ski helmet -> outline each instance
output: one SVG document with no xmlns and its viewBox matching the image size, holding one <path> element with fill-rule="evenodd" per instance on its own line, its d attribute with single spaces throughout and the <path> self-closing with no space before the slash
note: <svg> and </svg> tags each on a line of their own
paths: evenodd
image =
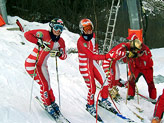
<svg viewBox="0 0 164 123">
<path fill-rule="evenodd" d="M 62 33 L 64 26 L 64 24 L 62 20 L 63 19 L 55 18 L 51 20 L 49 24 L 49 26 L 55 30 L 55 31 L 60 30 Z"/>
<path fill-rule="evenodd" d="M 93 24 L 90 19 L 82 19 L 79 24 L 79 28 L 82 33 L 89 30 L 93 30 L 94 28 Z"/>
</svg>

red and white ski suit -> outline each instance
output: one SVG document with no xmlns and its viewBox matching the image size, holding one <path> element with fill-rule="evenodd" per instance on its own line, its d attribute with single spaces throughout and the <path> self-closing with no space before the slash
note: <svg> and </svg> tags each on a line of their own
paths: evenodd
<svg viewBox="0 0 164 123">
<path fill-rule="evenodd" d="M 164 111 L 164 88 L 163 91 L 162 95 L 159 96 L 156 104 L 155 107 L 153 116 L 155 117 L 159 117 L 157 118 L 162 119 Z"/>
<path fill-rule="evenodd" d="M 38 60 L 36 67 L 36 74 L 34 78 L 34 79 L 40 86 L 40 90 L 41 98 L 45 105 L 49 105 L 53 102 L 55 101 L 55 97 L 51 88 L 50 83 L 50 79 L 48 71 L 47 60 L 48 59 L 50 55 L 50 51 L 45 51 L 41 48 L 40 48 Z M 39 30 L 34 30 L 26 32 L 24 35 L 27 40 L 35 44 L 37 44 L 38 39 L 36 37 L 36 33 L 39 31 L 43 33 L 43 41 L 49 42 L 50 43 L 49 48 L 52 50 L 58 50 L 62 49 L 63 50 L 63 54 L 59 58 L 62 60 L 66 59 L 67 55 L 66 56 L 65 44 L 64 40 L 61 38 L 56 42 L 52 41 L 51 37 L 50 36 L 49 31 L 45 30 L 37 29 Z M 26 71 L 31 75 L 32 78 L 34 71 L 36 62 L 38 51 L 38 46 L 36 45 L 32 52 L 25 61 L 25 67 Z"/>
<path fill-rule="evenodd" d="M 109 51 L 108 54 L 110 54 L 111 58 L 112 59 L 106 60 L 104 60 L 102 64 L 104 70 L 108 78 L 108 83 L 110 84 L 109 87 L 112 88 L 114 86 L 118 85 L 120 77 L 120 72 L 119 68 L 118 63 L 117 61 L 122 59 L 122 58 L 126 57 L 126 47 L 128 47 L 131 45 L 128 43 L 120 43 Z"/>
<path fill-rule="evenodd" d="M 104 60 L 106 59 L 106 55 L 100 55 L 96 54 L 95 41 L 95 34 L 93 34 L 93 38 L 89 41 L 84 40 L 84 39 L 81 35 L 80 38 L 78 40 L 77 45 L 79 61 L 79 68 L 80 72 L 83 77 L 86 84 L 89 90 L 88 94 L 87 99 L 89 105 L 93 105 L 94 103 L 94 97 L 96 89 L 95 79 L 98 80 L 98 81 L 102 86 L 105 81 L 105 84 L 101 92 L 101 97 L 105 99 L 108 98 L 108 82 L 106 81 L 106 77 L 104 72 L 102 68 L 100 67 L 96 61 L 97 60 Z"/>
<path fill-rule="evenodd" d="M 129 82 L 129 88 L 128 95 L 133 96 L 135 95 L 135 82 L 137 82 L 140 76 L 143 75 L 143 77 L 144 77 L 146 81 L 148 86 L 149 96 L 150 98 L 155 99 L 156 99 L 156 90 L 153 79 L 153 64 L 152 55 L 150 49 L 144 44 L 142 44 L 142 47 L 140 51 L 137 52 L 139 53 L 144 52 L 144 54 L 142 56 L 134 58 L 129 58 L 128 65 L 131 73 L 134 74 L 135 78 L 134 77 L 130 77 Z M 125 63 L 127 59 L 124 59 Z"/>
</svg>

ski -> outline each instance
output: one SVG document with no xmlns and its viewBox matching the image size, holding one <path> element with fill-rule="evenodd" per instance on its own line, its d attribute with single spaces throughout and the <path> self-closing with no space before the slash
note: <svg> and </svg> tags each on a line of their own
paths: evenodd
<svg viewBox="0 0 164 123">
<path fill-rule="evenodd" d="M 142 113 L 144 110 L 140 107 L 141 106 L 133 102 L 132 102 L 127 104 L 127 108 L 135 115 L 137 115 L 135 116 L 141 120 L 142 123 L 144 120 L 144 118 L 139 114 Z M 124 102 L 125 101 L 121 98 L 119 102 L 115 102 L 119 104 Z M 136 112 L 136 110 L 137 110 L 137 111 Z"/>
<path fill-rule="evenodd" d="M 48 116 L 49 116 L 54 119 L 57 123 L 71 123 L 68 119 L 64 117 L 62 113 L 60 111 L 60 114 L 58 114 L 58 118 L 54 118 L 53 116 L 49 114 L 45 108 L 44 104 L 43 103 L 37 95 L 35 98 L 42 108 L 47 112 Z"/>
<path fill-rule="evenodd" d="M 134 108 L 138 110 L 138 112 L 142 113 L 144 111 L 141 106 L 140 108 L 140 105 L 135 103 L 134 103 L 132 103 L 132 106 L 136 107 Z"/>
<path fill-rule="evenodd" d="M 135 106 L 133 107 L 132 105 L 129 105 L 127 104 L 127 106 L 128 108 L 133 114 L 136 115 L 136 117 L 138 117 L 141 120 L 142 123 L 144 121 L 144 118 L 138 113 L 140 110 L 137 110 L 137 111 L 135 109 L 137 109 Z M 138 111 L 138 112 L 137 111 Z M 140 112 L 141 113 L 141 112 Z"/>
<path fill-rule="evenodd" d="M 98 114 L 97 117 L 97 121 L 102 122 L 100 123 L 104 123 L 100 116 Z M 89 113 L 91 115 L 96 119 L 96 116 L 93 116 L 93 115 Z M 86 111 L 88 111 L 87 108 Z"/>
<path fill-rule="evenodd" d="M 137 104 L 134 102 L 130 103 L 130 105 L 134 107 L 138 110 L 138 112 L 142 113 L 144 111 L 139 104 Z M 124 102 L 123 98 L 121 97 L 117 100 L 120 100 L 115 102 L 119 104 L 123 102 Z"/>
<path fill-rule="evenodd" d="M 98 101 L 98 105 L 101 107 L 114 114 L 120 118 L 128 122 L 131 122 L 135 123 L 135 121 L 131 120 L 131 119 L 126 117 L 121 114 L 120 114 L 112 107 L 109 109 L 104 108 L 101 104 L 99 99 Z"/>
</svg>

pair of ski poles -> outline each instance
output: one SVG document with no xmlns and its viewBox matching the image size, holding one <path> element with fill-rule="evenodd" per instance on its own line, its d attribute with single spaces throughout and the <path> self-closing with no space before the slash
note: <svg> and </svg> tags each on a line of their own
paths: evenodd
<svg viewBox="0 0 164 123">
<path fill-rule="evenodd" d="M 32 97 L 33 89 L 34 79 L 36 75 L 35 76 L 36 72 L 36 69 L 39 58 L 40 46 L 38 46 L 38 51 L 36 60 L 34 69 L 33 78 L 32 82 L 31 89 L 30 102 L 29 111 L 31 111 L 31 107 Z M 56 69 L 57 79 L 58 87 L 59 101 L 59 108 L 61 108 L 60 97 L 60 89 L 59 78 L 58 69 L 57 56 L 55 56 L 56 65 Z"/>
</svg>

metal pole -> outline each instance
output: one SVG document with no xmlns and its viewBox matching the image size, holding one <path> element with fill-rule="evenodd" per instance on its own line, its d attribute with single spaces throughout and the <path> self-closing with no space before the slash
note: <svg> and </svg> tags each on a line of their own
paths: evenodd
<svg viewBox="0 0 164 123">
<path fill-rule="evenodd" d="M 135 29 L 136 30 L 141 29 L 140 23 L 139 8 L 138 4 L 138 0 L 127 0 L 128 9 L 130 24 L 130 29 Z"/>
<path fill-rule="evenodd" d="M 8 24 L 7 16 L 6 5 L 6 0 L 0 0 L 0 13 L 2 16 L 6 24 Z"/>
<path fill-rule="evenodd" d="M 33 86 L 35 77 L 37 64 L 38 62 L 39 57 L 40 47 L 38 45 L 38 51 L 36 60 L 35 65 L 34 73 L 33 74 L 33 78 L 32 82 L 31 89 L 30 102 L 29 111 L 31 111 L 31 104 L 32 100 Z"/>
<path fill-rule="evenodd" d="M 58 69 L 57 56 L 55 57 L 56 63 L 56 70 L 57 78 L 58 88 L 59 100 L 59 107 L 61 110 L 61 106 L 60 95 L 60 87 L 59 78 Z"/>
</svg>

